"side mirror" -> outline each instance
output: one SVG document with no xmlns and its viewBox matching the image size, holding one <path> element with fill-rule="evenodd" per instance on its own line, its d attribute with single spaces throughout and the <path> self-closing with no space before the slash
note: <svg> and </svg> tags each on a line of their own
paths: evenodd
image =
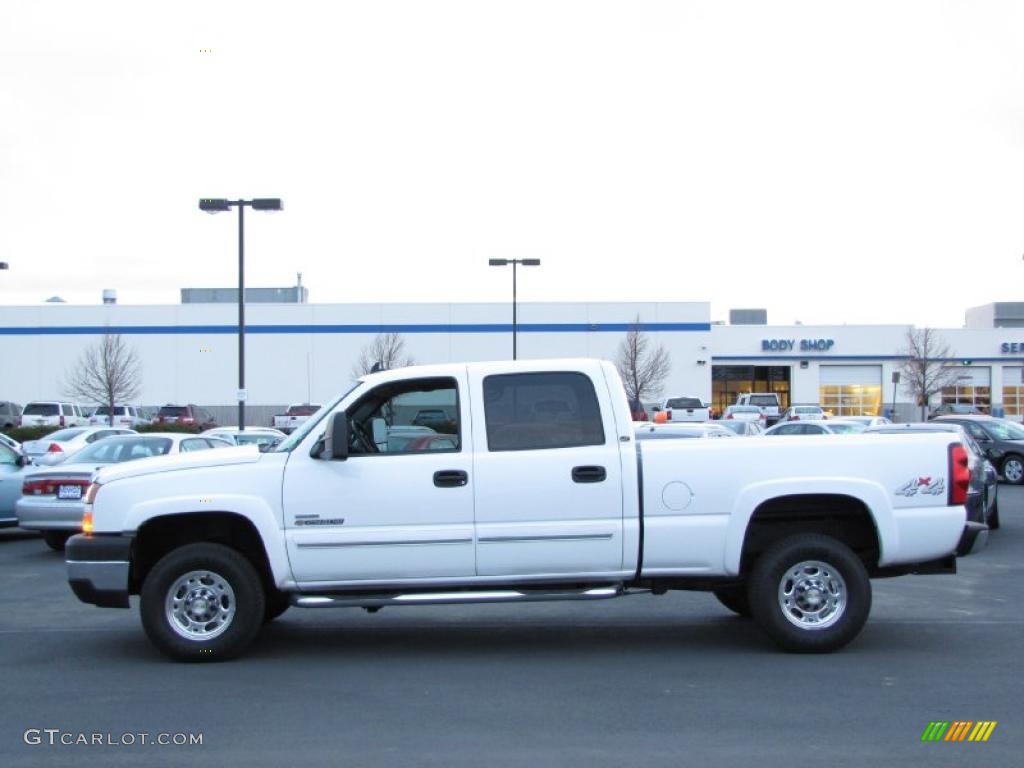
<svg viewBox="0 0 1024 768">
<path fill-rule="evenodd" d="M 28 456 L 24 454 L 17 454 L 16 465 L 22 467 L 28 466 L 32 463 Z"/>
<path fill-rule="evenodd" d="M 333 414 L 329 419 L 324 437 L 324 449 L 320 457 L 345 461 L 349 454 L 349 425 L 346 413 L 340 411 Z"/>
<path fill-rule="evenodd" d="M 374 443 L 381 449 L 386 445 L 388 431 L 385 419 L 381 418 L 375 418 L 371 420 L 372 428 L 372 438 Z"/>
</svg>

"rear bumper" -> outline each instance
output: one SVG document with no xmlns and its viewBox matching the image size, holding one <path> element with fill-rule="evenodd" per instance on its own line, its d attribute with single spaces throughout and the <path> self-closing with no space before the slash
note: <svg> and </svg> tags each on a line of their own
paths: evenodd
<svg viewBox="0 0 1024 768">
<path fill-rule="evenodd" d="M 24 497 L 17 502 L 15 509 L 19 526 L 27 530 L 59 530 L 80 531 L 82 518 L 84 510 L 84 503 L 79 501 L 59 501 L 50 496 L 37 499 L 30 497 Z"/>
<path fill-rule="evenodd" d="M 129 608 L 129 590 L 132 538 L 124 536 L 89 536 L 78 534 L 69 539 L 65 548 L 69 585 L 76 596 L 83 602 L 103 607 Z"/>
</svg>

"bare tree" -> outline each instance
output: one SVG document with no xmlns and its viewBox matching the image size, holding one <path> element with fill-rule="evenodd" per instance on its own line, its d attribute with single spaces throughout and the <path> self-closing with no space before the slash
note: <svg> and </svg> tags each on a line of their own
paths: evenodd
<svg viewBox="0 0 1024 768">
<path fill-rule="evenodd" d="M 904 390 L 913 396 L 922 410 L 922 420 L 927 417 L 927 409 L 929 401 L 933 395 L 940 393 L 942 389 L 955 383 L 959 374 L 957 369 L 944 365 L 943 361 L 955 356 L 949 345 L 945 343 L 934 329 L 908 329 L 904 346 L 901 352 L 907 359 L 900 363 L 899 368 L 903 383 Z"/>
<path fill-rule="evenodd" d="M 108 407 L 108 424 L 113 424 L 114 406 L 136 398 L 141 386 L 141 367 L 135 350 L 128 345 L 120 335 L 107 333 L 99 342 L 85 349 L 71 371 L 63 386 L 65 394 L 83 402 L 100 404 Z"/>
<path fill-rule="evenodd" d="M 396 332 L 377 333 L 372 343 L 364 346 L 352 368 L 352 377 L 357 378 L 373 371 L 376 367 L 384 370 L 414 365 L 413 358 L 405 354 L 405 341 L 401 334 Z"/>
<path fill-rule="evenodd" d="M 653 397 L 660 394 L 671 367 L 669 356 L 663 345 L 652 346 L 650 339 L 641 329 L 639 315 L 633 322 L 619 346 L 616 365 L 623 382 L 628 398 L 632 401 L 642 402 L 645 397 Z"/>
</svg>

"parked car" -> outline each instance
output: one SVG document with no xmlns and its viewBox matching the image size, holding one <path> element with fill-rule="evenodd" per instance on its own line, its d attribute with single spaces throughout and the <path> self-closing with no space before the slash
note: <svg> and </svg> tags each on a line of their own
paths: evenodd
<svg viewBox="0 0 1024 768">
<path fill-rule="evenodd" d="M 16 426 L 20 425 L 20 419 L 22 412 L 22 408 L 19 404 L 8 401 L 0 401 L 0 429 L 10 429 Z"/>
<path fill-rule="evenodd" d="M 756 422 L 766 427 L 766 416 L 760 407 L 753 405 L 731 405 L 726 407 L 721 420 L 727 420 Z"/>
<path fill-rule="evenodd" d="M 634 399 L 630 399 L 629 404 L 632 422 L 643 422 L 648 421 L 648 415 L 647 410 L 641 401 Z"/>
<path fill-rule="evenodd" d="M 289 406 L 284 414 L 278 414 L 273 417 L 271 426 L 281 431 L 286 434 L 289 434 L 297 428 L 311 416 L 317 412 L 322 406 L 317 404 L 294 404 Z"/>
<path fill-rule="evenodd" d="M 738 420 L 728 420 L 725 419 L 715 422 L 716 425 L 728 429 L 739 436 L 753 436 L 764 435 L 765 428 L 760 421 Z"/>
<path fill-rule="evenodd" d="M 710 420 L 710 409 L 697 397 L 674 397 L 668 399 L 663 403 L 661 412 L 664 416 L 664 422 L 706 422 Z"/>
<path fill-rule="evenodd" d="M 1024 426 L 1009 420 L 980 415 L 939 416 L 934 422 L 960 424 L 966 429 L 968 434 L 977 442 L 987 459 L 992 462 L 1007 483 L 1018 485 L 1024 482 Z"/>
<path fill-rule="evenodd" d="M 934 421 L 926 423 L 889 424 L 869 426 L 864 430 L 864 434 L 910 434 L 937 431 L 955 432 L 959 435 L 970 454 L 969 465 L 971 479 L 966 504 L 973 519 L 977 519 L 977 515 L 971 513 L 978 507 L 990 529 L 994 530 L 1000 527 L 998 504 L 998 474 L 994 466 L 985 456 L 981 447 L 962 425 L 951 422 Z"/>
<path fill-rule="evenodd" d="M 827 419 L 826 413 L 822 407 L 818 405 L 793 405 L 786 409 L 780 416 L 780 421 L 815 420 L 823 420 Z"/>
<path fill-rule="evenodd" d="M 845 421 L 855 421 L 864 424 L 869 427 L 884 426 L 892 424 L 891 420 L 882 416 L 858 415 L 856 416 L 844 416 L 841 418 Z"/>
<path fill-rule="evenodd" d="M 81 530 L 81 521 L 84 508 L 84 495 L 95 472 L 104 466 L 142 458 L 222 447 L 231 447 L 230 443 L 219 439 L 180 433 L 157 433 L 133 434 L 111 437 L 95 442 L 79 451 L 63 464 L 52 469 L 36 467 L 24 475 L 20 498 L 16 502 L 15 509 L 18 525 L 24 529 L 41 531 L 47 545 L 56 550 L 62 550 L 67 539 Z"/>
<path fill-rule="evenodd" d="M 779 395 L 774 392 L 758 392 L 756 393 L 742 393 L 737 398 L 736 405 L 753 405 L 759 407 L 765 416 L 767 426 L 772 426 L 780 419 L 781 405 Z"/>
<path fill-rule="evenodd" d="M 158 412 L 154 424 L 196 424 L 202 429 L 209 429 L 217 426 L 211 413 L 205 409 L 192 404 L 184 405 L 167 404 L 161 407 Z"/>
<path fill-rule="evenodd" d="M 247 427 L 242 431 L 236 426 L 232 427 L 219 427 L 204 431 L 200 436 L 207 437 L 212 437 L 229 442 L 234 445 L 255 445 L 263 450 L 275 445 L 287 437 L 283 431 L 272 428 L 260 427 Z"/>
<path fill-rule="evenodd" d="M 141 413 L 137 405 L 116 405 L 112 408 L 106 405 L 101 405 L 96 408 L 89 417 L 88 421 L 90 425 L 101 426 L 120 426 L 132 428 L 151 423 Z"/>
<path fill-rule="evenodd" d="M 643 423 L 634 425 L 634 433 L 637 440 L 687 438 L 730 438 L 735 437 L 734 433 L 728 429 L 712 423 Z"/>
<path fill-rule="evenodd" d="M 19 420 L 19 426 L 48 426 L 71 427 L 85 425 L 87 420 L 79 406 L 71 403 L 60 401 L 34 401 L 25 405 Z"/>
<path fill-rule="evenodd" d="M 0 443 L 0 527 L 8 527 L 18 525 L 15 510 L 16 501 L 20 498 L 23 480 L 26 472 L 35 468 L 21 451 L 11 447 L 5 443 Z"/>
<path fill-rule="evenodd" d="M 38 440 L 26 441 L 21 445 L 27 456 L 37 464 L 44 465 L 53 465 L 63 462 L 67 457 L 95 441 L 114 436 L 136 434 L 134 430 L 123 428 L 99 427 L 77 427 L 59 430 L 49 434 Z"/>
<path fill-rule="evenodd" d="M 985 415 L 983 411 L 976 406 L 963 404 L 943 404 L 929 412 L 929 420 L 940 416 L 949 415 Z"/>
<path fill-rule="evenodd" d="M 834 419 L 826 420 L 803 420 L 786 422 L 782 421 L 765 431 L 765 435 L 772 436 L 805 435 L 840 434 L 850 434 L 862 432 L 867 426 L 856 422 Z"/>
</svg>

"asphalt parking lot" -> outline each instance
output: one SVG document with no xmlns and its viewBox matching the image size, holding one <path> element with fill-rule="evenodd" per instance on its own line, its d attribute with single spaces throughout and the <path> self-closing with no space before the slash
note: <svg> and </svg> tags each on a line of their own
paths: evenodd
<svg viewBox="0 0 1024 768">
<path fill-rule="evenodd" d="M 683 592 L 592 603 L 423 607 L 380 611 L 292 609 L 265 630 L 247 656 L 230 664 L 186 665 L 168 662 L 153 649 L 141 631 L 137 610 L 101 610 L 78 602 L 66 586 L 63 560 L 37 538 L 16 530 L 0 531 L 0 581 L 4 586 L 0 624 L 0 678 L 3 692 L 0 763 L 5 766 L 105 765 L 330 766 L 718 766 L 1019 765 L 1024 743 L 1019 664 L 1024 626 L 1024 489 L 1000 487 L 1002 526 L 983 553 L 960 561 L 959 575 L 876 580 L 873 614 L 861 636 L 844 651 L 820 657 L 780 654 L 751 623 L 727 613 L 710 595 Z M 985 743 L 921 742 L 930 721 L 997 721 Z M 201 734 L 202 744 L 151 744 L 165 733 L 169 741 Z"/>
</svg>

